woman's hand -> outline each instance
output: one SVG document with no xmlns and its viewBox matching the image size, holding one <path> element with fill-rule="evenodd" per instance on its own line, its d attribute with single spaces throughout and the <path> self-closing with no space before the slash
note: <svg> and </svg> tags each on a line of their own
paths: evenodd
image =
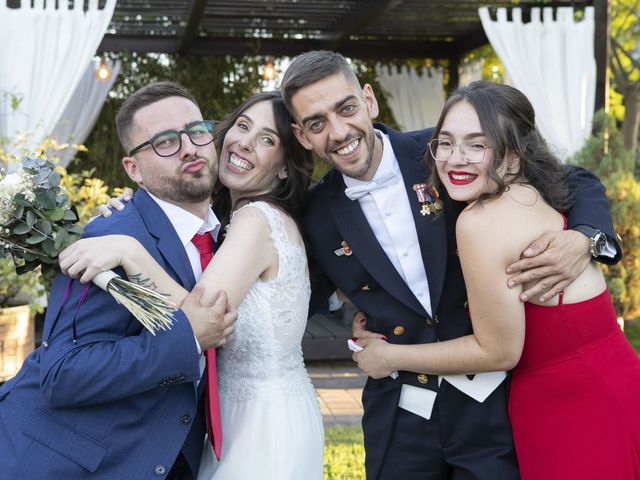
<svg viewBox="0 0 640 480">
<path fill-rule="evenodd" d="M 367 321 L 365 313 L 361 311 L 357 311 L 352 321 L 352 336 L 359 338 L 378 338 L 382 339 L 387 340 L 387 337 L 381 334 L 369 331 L 366 329 L 366 325 Z"/>
<path fill-rule="evenodd" d="M 380 338 L 360 338 L 355 342 L 363 348 L 363 350 L 353 353 L 352 358 L 357 363 L 359 368 L 369 376 L 375 379 L 385 378 L 398 370 L 390 362 L 390 355 L 396 346 L 390 344 L 386 341 Z"/>
<path fill-rule="evenodd" d="M 117 197 L 113 197 L 108 200 L 106 204 L 97 206 L 96 208 L 98 214 L 104 216 L 102 217 L 107 217 L 111 215 L 113 209 L 120 210 L 124 209 L 126 202 L 130 201 L 133 196 L 133 191 L 128 187 L 123 190 L 123 193 Z"/>
<path fill-rule="evenodd" d="M 109 235 L 105 236 L 80 239 L 62 251 L 57 259 L 63 273 L 73 278 L 79 278 L 82 283 L 88 283 L 100 272 L 107 271 L 119 266 L 124 266 L 128 258 L 133 258 L 138 250 L 143 248 L 139 242 L 132 237 L 124 235 Z"/>
</svg>

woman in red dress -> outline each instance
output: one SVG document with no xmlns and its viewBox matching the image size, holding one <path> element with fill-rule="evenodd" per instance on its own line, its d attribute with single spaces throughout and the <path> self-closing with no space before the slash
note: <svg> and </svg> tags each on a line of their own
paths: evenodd
<svg viewBox="0 0 640 480">
<path fill-rule="evenodd" d="M 512 369 L 509 411 L 522 479 L 526 480 L 567 480 L 640 479 L 640 361 L 622 333 L 600 267 L 592 260 L 580 276 L 560 292 L 553 292 L 544 302 L 534 298 L 523 304 L 519 297 L 524 288 L 509 288 L 506 267 L 519 259 L 520 252 L 544 232 L 567 228 L 562 212 L 572 205 L 564 171 L 536 130 L 534 109 L 524 95 L 513 87 L 476 81 L 452 94 L 445 106 L 429 147 L 428 161 L 432 172 L 431 182 L 444 186 L 452 199 L 469 203 L 456 222 L 456 239 L 467 290 L 474 335 L 427 345 L 392 345 L 374 337 L 358 340 L 365 350 L 353 355 L 362 369 L 377 378 L 398 369 L 443 375 L 479 372 Z"/>
</svg>

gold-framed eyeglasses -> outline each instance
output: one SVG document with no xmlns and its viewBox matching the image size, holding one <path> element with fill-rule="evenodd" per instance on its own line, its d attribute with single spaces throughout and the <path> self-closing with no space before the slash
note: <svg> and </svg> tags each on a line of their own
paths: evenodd
<svg viewBox="0 0 640 480">
<path fill-rule="evenodd" d="M 130 151 L 128 156 L 132 156 L 147 145 L 151 146 L 155 153 L 162 157 L 169 157 L 179 152 L 182 146 L 182 133 L 186 134 L 191 142 L 197 146 L 204 146 L 213 142 L 214 138 L 213 134 L 214 130 L 214 121 L 210 120 L 203 120 L 189 123 L 184 129 L 178 130 L 166 130 L 155 135 L 149 140 L 137 146 Z"/>
<path fill-rule="evenodd" d="M 456 147 L 460 148 L 460 153 L 466 162 L 471 163 L 479 163 L 483 161 L 486 149 L 493 148 L 481 142 L 472 140 L 468 141 L 464 141 L 457 145 L 451 138 L 438 138 L 429 141 L 429 150 L 432 157 L 439 162 L 447 162 L 451 157 Z"/>
</svg>

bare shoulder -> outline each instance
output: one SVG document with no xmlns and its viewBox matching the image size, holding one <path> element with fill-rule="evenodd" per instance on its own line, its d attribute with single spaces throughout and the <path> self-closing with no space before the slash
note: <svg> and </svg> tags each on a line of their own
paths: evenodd
<svg viewBox="0 0 640 480">
<path fill-rule="evenodd" d="M 459 217 L 456 227 L 456 231 L 459 248 L 473 245 L 473 250 L 490 251 L 508 263 L 517 260 L 524 249 L 534 240 L 545 232 L 553 230 L 561 230 L 563 225 L 561 216 L 547 204 L 536 190 L 529 186 L 516 184 L 499 197 L 479 204 L 473 204 L 466 208 Z"/>
</svg>

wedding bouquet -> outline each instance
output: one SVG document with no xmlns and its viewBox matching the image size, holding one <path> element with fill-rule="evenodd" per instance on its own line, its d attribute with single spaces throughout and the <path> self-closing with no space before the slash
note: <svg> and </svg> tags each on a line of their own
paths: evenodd
<svg viewBox="0 0 640 480">
<path fill-rule="evenodd" d="M 51 278 L 57 266 L 58 254 L 82 235 L 83 229 L 77 222 L 77 216 L 68 204 L 68 198 L 60 186 L 60 176 L 51 161 L 39 158 L 24 158 L 16 172 L 8 174 L 0 171 L 0 258 L 11 258 L 19 275 L 40 267 L 44 278 Z M 112 295 L 116 301 L 124 306 L 153 334 L 160 329 L 166 330 L 171 327 L 176 306 L 159 293 L 123 279 L 112 271 L 98 273 L 92 282 Z"/>
</svg>

